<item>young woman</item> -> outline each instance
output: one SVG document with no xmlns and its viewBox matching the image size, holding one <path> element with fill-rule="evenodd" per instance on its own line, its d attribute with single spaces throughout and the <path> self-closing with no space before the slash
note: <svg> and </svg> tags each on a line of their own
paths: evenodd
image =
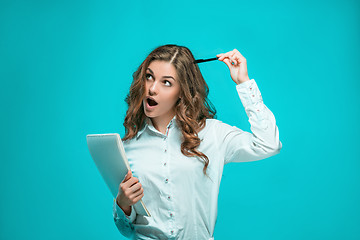
<svg viewBox="0 0 360 240">
<path fill-rule="evenodd" d="M 214 239 L 213 235 L 217 216 L 217 203 L 220 183 L 224 165 L 231 162 L 241 162 L 261 160 L 279 153 L 282 145 L 279 139 L 279 133 L 273 113 L 264 104 L 260 92 L 254 79 L 249 80 L 246 60 L 237 49 L 217 55 L 219 61 L 223 61 L 229 68 L 232 79 L 250 122 L 252 134 L 213 118 L 216 113 L 207 97 L 209 89 L 190 50 L 186 47 L 174 45 L 164 45 L 153 50 L 134 73 L 130 91 L 126 98 L 128 108 L 124 123 L 126 131 L 123 141 L 131 169 L 119 186 L 119 193 L 114 201 L 113 210 L 114 221 L 121 234 L 129 238 L 138 239 Z M 133 207 L 141 198 L 152 216 L 150 217 L 136 214 Z"/>
</svg>

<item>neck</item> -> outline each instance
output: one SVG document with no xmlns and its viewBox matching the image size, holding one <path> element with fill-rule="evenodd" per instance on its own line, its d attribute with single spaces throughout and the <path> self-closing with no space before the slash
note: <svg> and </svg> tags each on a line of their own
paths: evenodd
<svg viewBox="0 0 360 240">
<path fill-rule="evenodd" d="M 166 115 L 168 116 L 163 116 L 159 117 L 151 118 L 152 123 L 155 128 L 156 129 L 160 132 L 164 134 L 166 134 L 166 129 L 168 125 L 171 120 L 175 115 L 173 112 L 172 114 Z"/>
</svg>

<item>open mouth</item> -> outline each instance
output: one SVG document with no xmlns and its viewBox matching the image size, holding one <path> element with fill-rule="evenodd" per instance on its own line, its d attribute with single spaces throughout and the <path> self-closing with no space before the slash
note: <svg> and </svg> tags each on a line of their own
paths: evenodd
<svg viewBox="0 0 360 240">
<path fill-rule="evenodd" d="M 159 104 L 155 101 L 149 98 L 147 98 L 147 103 L 148 101 L 149 106 L 155 106 Z"/>
</svg>

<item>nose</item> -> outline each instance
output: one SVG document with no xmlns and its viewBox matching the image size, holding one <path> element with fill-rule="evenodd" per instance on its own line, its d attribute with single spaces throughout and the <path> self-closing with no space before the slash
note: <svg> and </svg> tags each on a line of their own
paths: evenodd
<svg viewBox="0 0 360 240">
<path fill-rule="evenodd" d="M 158 91 L 157 86 L 158 85 L 156 81 L 155 81 L 152 83 L 151 84 L 149 88 L 149 91 L 150 95 L 154 95 L 157 94 Z"/>
</svg>

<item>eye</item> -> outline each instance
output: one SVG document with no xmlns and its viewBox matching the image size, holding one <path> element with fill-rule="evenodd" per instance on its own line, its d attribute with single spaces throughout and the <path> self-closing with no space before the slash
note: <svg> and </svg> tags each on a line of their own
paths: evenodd
<svg viewBox="0 0 360 240">
<path fill-rule="evenodd" d="M 172 86 L 171 82 L 167 80 L 163 81 L 166 82 L 170 83 L 169 84 L 169 85 L 166 86 Z"/>
<path fill-rule="evenodd" d="M 147 80 L 149 78 L 147 77 L 152 77 L 152 75 L 147 73 L 145 76 Z"/>
</svg>

